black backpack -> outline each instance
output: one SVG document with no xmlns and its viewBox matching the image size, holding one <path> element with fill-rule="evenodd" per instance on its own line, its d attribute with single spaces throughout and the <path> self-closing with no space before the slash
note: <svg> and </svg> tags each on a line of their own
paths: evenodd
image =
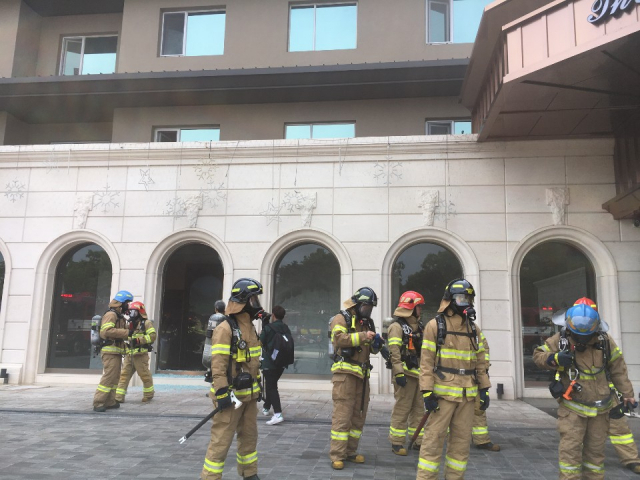
<svg viewBox="0 0 640 480">
<path fill-rule="evenodd" d="M 270 356 L 274 364 L 279 368 L 285 368 L 294 363 L 294 344 L 292 336 L 288 328 L 285 333 L 283 333 L 273 330 L 272 351 L 270 352 Z"/>
</svg>

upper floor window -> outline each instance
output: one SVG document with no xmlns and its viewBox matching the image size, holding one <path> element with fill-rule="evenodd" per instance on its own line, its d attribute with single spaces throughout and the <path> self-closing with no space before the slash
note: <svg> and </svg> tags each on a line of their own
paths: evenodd
<svg viewBox="0 0 640 480">
<path fill-rule="evenodd" d="M 206 128 L 159 128 L 155 130 L 155 142 L 177 142 L 216 141 L 220 141 L 220 129 L 217 127 L 210 127 Z"/>
<path fill-rule="evenodd" d="M 330 5 L 320 4 L 291 6 L 290 12 L 289 39 L 289 52 L 349 49 L 356 49 L 357 27 L 357 4 L 353 3 L 335 4 Z"/>
<path fill-rule="evenodd" d="M 222 11 L 201 11 L 197 12 L 164 12 L 163 17 L 161 56 L 189 56 L 222 55 L 224 51 L 225 23 L 226 13 Z"/>
<path fill-rule="evenodd" d="M 485 6 L 492 0 L 427 0 L 427 17 L 426 21 L 427 27 L 427 43 L 474 43 L 476 35 Z"/>
<path fill-rule="evenodd" d="M 118 36 L 79 36 L 77 37 L 63 37 L 62 56 L 60 67 L 60 75 L 110 74 L 115 72 L 117 46 Z"/>
<path fill-rule="evenodd" d="M 472 134 L 471 121 L 467 120 L 440 120 L 436 121 L 426 121 L 426 135 L 439 135 L 462 134 Z"/>
<path fill-rule="evenodd" d="M 351 138 L 355 137 L 355 123 L 320 123 L 316 124 L 289 124 L 285 126 L 285 139 L 310 139 L 333 138 Z"/>
</svg>

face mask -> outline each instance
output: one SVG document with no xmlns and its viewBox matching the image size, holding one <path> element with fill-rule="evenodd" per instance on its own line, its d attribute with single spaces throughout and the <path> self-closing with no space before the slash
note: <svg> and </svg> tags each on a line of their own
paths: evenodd
<svg viewBox="0 0 640 480">
<path fill-rule="evenodd" d="M 578 352 L 584 352 L 586 349 L 589 342 L 594 336 L 596 334 L 588 335 L 579 335 L 572 333 L 571 332 L 571 336 L 575 343 L 575 347 Z"/>
<path fill-rule="evenodd" d="M 130 310 L 129 312 L 129 316 L 132 320 L 137 318 L 139 314 L 138 310 Z"/>
<path fill-rule="evenodd" d="M 470 306 L 472 303 L 471 297 L 469 295 L 465 294 L 454 294 L 453 297 L 453 301 L 456 305 L 456 306 L 465 308 Z"/>
<path fill-rule="evenodd" d="M 258 296 L 254 295 L 250 297 L 243 310 L 248 313 L 253 319 L 256 315 L 263 310 L 260 303 Z"/>
<path fill-rule="evenodd" d="M 127 313 L 129 309 L 129 304 L 128 302 L 124 302 L 123 304 L 122 302 L 121 310 L 123 314 Z"/>
<path fill-rule="evenodd" d="M 367 304 L 360 304 L 357 308 L 357 312 L 359 317 L 362 318 L 370 318 L 373 309 L 373 305 Z"/>
</svg>

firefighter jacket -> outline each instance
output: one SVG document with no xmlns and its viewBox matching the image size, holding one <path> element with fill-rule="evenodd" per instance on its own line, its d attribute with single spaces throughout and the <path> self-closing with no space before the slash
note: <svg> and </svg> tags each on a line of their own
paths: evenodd
<svg viewBox="0 0 640 480">
<path fill-rule="evenodd" d="M 144 318 L 139 323 L 133 333 L 132 338 L 140 338 L 140 345 L 134 349 L 126 348 L 126 354 L 131 354 L 136 355 L 148 353 L 149 349 L 156 340 L 157 334 L 155 329 L 151 320 Z"/>
<path fill-rule="evenodd" d="M 126 321 L 121 311 L 122 303 L 112 299 L 109 305 L 109 310 L 102 316 L 100 327 L 100 337 L 105 340 L 111 340 L 110 344 L 105 345 L 101 348 L 101 352 L 107 354 L 121 355 L 125 353 L 124 339 L 128 339 L 129 331 L 126 327 Z"/>
<path fill-rule="evenodd" d="M 241 335 L 240 339 L 247 343 L 244 351 L 238 347 L 239 340 L 232 346 L 233 335 L 231 325 L 228 320 L 223 321 L 213 330 L 211 351 L 212 355 L 211 364 L 212 380 L 212 389 L 214 393 L 222 388 L 231 386 L 237 398 L 243 402 L 247 402 L 258 398 L 260 391 L 260 359 L 262 348 L 249 314 L 245 312 L 228 314 L 236 319 Z M 233 385 L 233 381 L 242 371 L 251 375 L 251 385 L 246 388 L 236 389 Z M 228 312 L 230 307 L 234 306 L 236 302 L 229 302 Z"/>
<path fill-rule="evenodd" d="M 588 342 L 586 350 L 582 352 L 577 351 L 573 340 L 569 335 L 568 340 L 569 351 L 574 352 L 574 363 L 570 369 L 549 365 L 548 360 L 551 355 L 555 355 L 560 349 L 561 335 L 560 331 L 546 340 L 545 344 L 538 347 L 534 350 L 533 358 L 536 365 L 540 368 L 550 370 L 556 370 L 558 379 L 566 390 L 570 384 L 569 373 L 573 374 L 577 366 L 578 376 L 577 381 L 582 388 L 579 392 L 574 388 L 570 395 L 572 399 L 567 400 L 561 396 L 558 400 L 560 406 L 568 409 L 583 417 L 594 417 L 599 414 L 608 412 L 615 404 L 613 388 L 619 391 L 626 398 L 634 398 L 633 385 L 629 382 L 627 367 L 621 351 L 612 338 L 605 333 L 595 337 Z M 605 353 L 609 358 L 605 369 L 603 366 Z M 606 346 L 607 339 L 610 345 Z"/>
<path fill-rule="evenodd" d="M 371 352 L 371 347 L 367 339 L 366 332 L 370 330 L 369 326 L 369 321 L 362 322 L 357 320 L 354 306 L 353 306 L 344 311 L 351 315 L 349 322 L 341 312 L 333 317 L 330 323 L 331 339 L 334 349 L 334 363 L 331 369 L 332 373 L 347 373 L 362 378 L 370 376 L 370 365 L 369 361 Z"/>
<path fill-rule="evenodd" d="M 485 348 L 481 339 L 482 331 L 476 326 L 478 342 L 469 336 L 469 329 L 467 321 L 457 314 L 448 317 L 446 313 L 453 313 L 451 309 L 447 309 L 444 315 L 447 333 L 442 346 L 437 346 L 437 321 L 433 318 L 425 327 L 420 366 L 420 391 L 432 391 L 438 396 L 450 401 L 461 402 L 467 399 L 474 399 L 478 393 L 478 389 L 485 389 L 491 386 L 487 372 L 488 364 L 485 355 Z M 442 371 L 437 367 L 442 367 L 449 371 Z M 454 369 L 461 373 L 451 373 Z M 453 335 L 459 332 L 463 335 Z"/>
<path fill-rule="evenodd" d="M 403 314 L 399 310 L 407 311 L 403 308 L 398 308 L 393 314 L 398 317 L 388 328 L 388 347 L 390 355 L 390 361 L 392 365 L 392 376 L 403 374 L 411 377 L 418 378 L 420 374 L 419 364 L 420 360 L 422 337 L 421 329 L 417 319 L 409 313 L 409 316 L 399 316 L 398 313 Z"/>
</svg>

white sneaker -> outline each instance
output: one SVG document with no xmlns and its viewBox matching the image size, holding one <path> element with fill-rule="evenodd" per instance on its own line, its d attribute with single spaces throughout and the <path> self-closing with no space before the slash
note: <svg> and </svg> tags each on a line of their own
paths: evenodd
<svg viewBox="0 0 640 480">
<path fill-rule="evenodd" d="M 265 408 L 263 408 L 262 411 L 263 416 L 269 416 L 270 414 L 270 410 Z"/>
<path fill-rule="evenodd" d="M 267 425 L 275 425 L 283 422 L 284 420 L 282 414 L 278 413 L 273 415 L 272 419 L 266 422 Z"/>
</svg>

